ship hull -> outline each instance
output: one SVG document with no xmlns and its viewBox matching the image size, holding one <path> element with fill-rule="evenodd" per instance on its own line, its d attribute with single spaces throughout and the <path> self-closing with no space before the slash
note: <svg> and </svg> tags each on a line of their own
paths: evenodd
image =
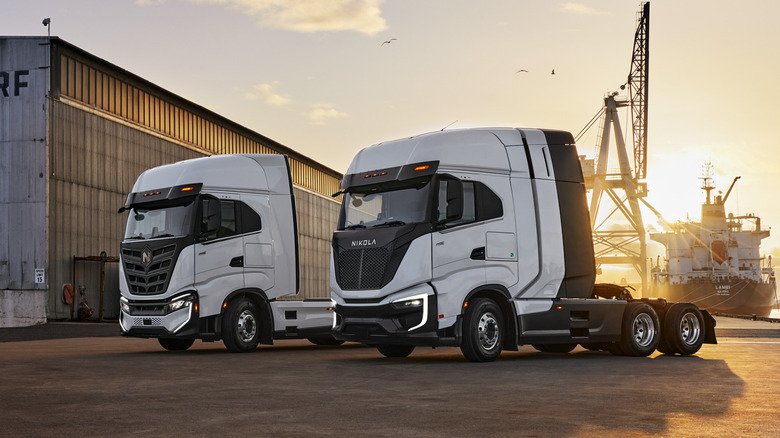
<svg viewBox="0 0 780 438">
<path fill-rule="evenodd" d="M 709 279 L 701 279 L 682 284 L 661 285 L 651 284 L 648 296 L 664 298 L 671 302 L 687 302 L 692 303 L 699 307 L 716 313 L 742 315 L 755 315 L 763 317 L 769 316 L 776 298 L 775 283 L 761 283 L 742 279 L 728 282 L 716 282 Z"/>
</svg>

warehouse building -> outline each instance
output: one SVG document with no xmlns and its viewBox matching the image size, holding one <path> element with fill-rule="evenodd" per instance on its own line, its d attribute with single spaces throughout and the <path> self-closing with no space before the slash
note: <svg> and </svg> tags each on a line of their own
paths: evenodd
<svg viewBox="0 0 780 438">
<path fill-rule="evenodd" d="M 0 327 L 40 324 L 50 319 L 75 319 L 83 298 L 94 312 L 90 319 L 118 317 L 118 253 L 127 213 L 117 214 L 138 175 L 149 167 L 214 154 L 241 153 L 271 153 L 287 155 L 290 160 L 298 209 L 302 298 L 328 298 L 328 264 L 331 233 L 337 223 L 338 205 L 329 195 L 338 191 L 341 174 L 308 158 L 283 145 L 223 117 L 58 38 L 34 37 L 0 37 Z"/>
</svg>

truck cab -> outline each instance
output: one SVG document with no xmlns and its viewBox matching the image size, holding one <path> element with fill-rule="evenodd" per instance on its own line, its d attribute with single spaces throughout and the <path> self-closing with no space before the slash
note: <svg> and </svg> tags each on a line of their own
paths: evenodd
<svg viewBox="0 0 780 438">
<path fill-rule="evenodd" d="M 493 361 L 503 349 L 517 349 L 517 344 L 532 344 L 546 350 L 559 349 L 551 345 L 605 345 L 620 341 L 627 300 L 594 296 L 595 264 L 585 189 L 574 140 L 569 132 L 537 129 L 488 128 L 436 132 L 379 144 L 364 149 L 355 156 L 341 184 L 344 195 L 338 228 L 333 237 L 331 285 L 336 315 L 335 338 L 372 344 L 385 356 L 406 356 L 417 346 L 458 346 L 471 361 Z"/>
<path fill-rule="evenodd" d="M 225 155 L 189 160 L 147 170 L 139 176 L 122 210 L 129 210 L 126 232 L 121 246 L 120 281 L 120 325 L 123 336 L 156 337 L 164 348 L 173 350 L 190 348 L 195 338 L 210 341 L 222 339 L 230 351 L 252 351 L 260 342 L 271 343 L 274 338 L 327 335 L 332 321 L 329 301 L 277 301 L 281 297 L 293 297 L 297 294 L 299 273 L 295 206 L 288 162 L 283 155 Z"/>
</svg>

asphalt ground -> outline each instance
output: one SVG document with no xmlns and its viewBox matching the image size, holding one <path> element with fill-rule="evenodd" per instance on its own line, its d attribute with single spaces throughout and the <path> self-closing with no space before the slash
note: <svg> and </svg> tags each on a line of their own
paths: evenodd
<svg viewBox="0 0 780 438">
<path fill-rule="evenodd" d="M 405 359 L 385 359 L 373 348 L 355 344 L 332 347 L 315 346 L 304 340 L 281 341 L 248 354 L 230 354 L 221 343 L 197 343 L 187 352 L 166 352 L 152 339 L 121 338 L 115 323 L 78 323 L 56 322 L 37 327 L 0 329 L 0 436 L 131 436 L 331 436 L 388 437 L 523 436 L 554 437 L 585 436 L 668 436 L 673 437 L 780 436 L 780 396 L 780 324 L 718 317 L 719 345 L 705 345 L 696 356 L 684 357 L 654 354 L 647 358 L 619 357 L 578 348 L 569 354 L 541 353 L 526 345 L 517 352 L 504 352 L 495 363 L 468 363 L 456 348 L 419 348 Z"/>
</svg>

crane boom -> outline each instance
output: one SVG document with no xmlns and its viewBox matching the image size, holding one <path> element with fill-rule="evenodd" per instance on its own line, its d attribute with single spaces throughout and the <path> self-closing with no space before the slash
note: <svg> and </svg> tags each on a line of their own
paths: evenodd
<svg viewBox="0 0 780 438">
<path fill-rule="evenodd" d="M 631 68 L 628 78 L 629 94 L 632 117 L 633 136 L 634 176 L 635 180 L 642 180 L 646 178 L 647 170 L 647 140 L 649 64 L 649 2 L 644 2 L 638 21 L 634 42 Z"/>
</svg>

